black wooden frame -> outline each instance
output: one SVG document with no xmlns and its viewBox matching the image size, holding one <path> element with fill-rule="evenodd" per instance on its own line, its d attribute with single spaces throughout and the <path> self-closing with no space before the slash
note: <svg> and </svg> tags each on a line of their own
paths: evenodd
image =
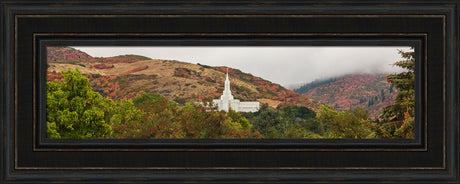
<svg viewBox="0 0 460 184">
<path fill-rule="evenodd" d="M 433 1 L 418 0 L 406 2 L 400 1 L 236 1 L 148 1 L 136 2 L 120 0 L 110 1 L 38 1 L 20 0 L 16 1 L 1 1 L 0 18 L 0 56 L 1 60 L 0 93 L 1 114 L 0 139 L 0 183 L 48 183 L 55 182 L 78 183 L 112 183 L 125 182 L 148 183 L 180 183 L 184 182 L 239 183 L 253 182 L 274 183 L 381 183 L 390 181 L 396 183 L 460 183 L 458 90 L 459 86 L 459 0 Z M 280 40 L 303 40 L 315 43 L 329 45 L 337 43 L 363 45 L 370 42 L 415 43 L 418 52 L 417 71 L 419 113 L 417 117 L 421 125 L 418 140 L 310 140 L 306 143 L 301 140 L 253 140 L 246 142 L 239 140 L 168 140 L 145 142 L 141 140 L 96 141 L 67 140 L 55 142 L 40 138 L 39 121 L 43 122 L 43 99 L 39 97 L 43 90 L 43 64 L 40 60 L 41 46 L 49 42 L 64 43 L 79 39 L 94 40 L 110 45 L 136 40 L 165 39 L 169 38 L 179 40 L 195 39 L 246 40 Z M 315 39 L 327 41 L 316 43 Z"/>
</svg>

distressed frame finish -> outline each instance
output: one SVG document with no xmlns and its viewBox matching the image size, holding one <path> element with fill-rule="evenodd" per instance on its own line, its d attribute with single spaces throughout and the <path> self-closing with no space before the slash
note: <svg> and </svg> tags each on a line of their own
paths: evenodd
<svg viewBox="0 0 460 184">
<path fill-rule="evenodd" d="M 248 1 L 195 1 L 191 2 L 177 1 L 157 1 L 135 2 L 117 0 L 113 1 L 20 1 L 1 1 L 0 38 L 1 77 L 0 84 L 1 123 L 0 130 L 0 183 L 45 183 L 56 182 L 79 183 L 115 183 L 119 182 L 154 183 L 180 183 L 185 182 L 236 183 L 253 182 L 276 183 L 376 183 L 390 181 L 396 183 L 459 183 L 459 115 L 458 111 L 459 63 L 459 0 L 434 1 L 422 0 L 408 2 L 396 1 L 262 1 L 255 3 Z M 48 147 L 37 147 L 42 139 L 36 135 L 35 126 L 43 109 L 41 98 L 36 98 L 40 91 L 40 63 L 36 60 L 40 45 L 35 39 L 41 36 L 60 37 L 64 41 L 75 35 L 87 35 L 87 39 L 101 39 L 96 35 L 120 35 L 130 33 L 139 36 L 150 34 L 169 36 L 180 39 L 191 35 L 200 38 L 220 34 L 222 39 L 235 39 L 235 34 L 250 39 L 264 34 L 268 39 L 283 35 L 293 37 L 297 34 L 326 35 L 351 39 L 363 39 L 366 34 L 376 40 L 415 39 L 420 41 L 420 57 L 426 60 L 417 75 L 424 75 L 418 81 L 426 90 L 421 110 L 426 120 L 425 134 L 419 147 L 395 141 L 399 146 L 377 146 L 371 142 L 362 141 L 332 140 L 326 143 L 320 141 L 310 148 L 300 144 L 287 148 L 255 141 L 255 147 L 230 142 L 231 147 L 217 144 L 220 140 L 204 140 L 193 147 L 180 148 L 181 142 L 171 142 L 179 145 L 173 149 L 162 143 L 154 147 L 139 145 L 130 146 L 100 142 L 66 142 Z M 122 35 L 114 39 L 126 39 Z"/>
</svg>

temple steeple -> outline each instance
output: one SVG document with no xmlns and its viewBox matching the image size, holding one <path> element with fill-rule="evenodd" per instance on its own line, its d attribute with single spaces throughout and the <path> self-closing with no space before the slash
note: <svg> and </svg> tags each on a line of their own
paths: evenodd
<svg viewBox="0 0 460 184">
<path fill-rule="evenodd" d="M 227 67 L 226 78 L 224 85 L 224 89 L 223 93 L 220 98 L 221 99 L 214 99 L 213 102 L 214 106 L 217 106 L 217 110 L 221 111 L 222 110 L 228 113 L 230 109 L 231 109 L 237 112 L 255 112 L 259 111 L 260 103 L 256 101 L 250 102 L 240 102 L 240 100 L 236 99 L 235 100 L 233 96 L 231 93 L 231 85 L 228 74 L 228 69 Z"/>
<path fill-rule="evenodd" d="M 221 100 L 229 100 L 234 99 L 232 94 L 231 93 L 231 88 L 229 79 L 228 74 L 228 69 L 227 67 L 226 79 L 224 85 L 224 89 L 222 97 L 221 95 Z"/>
</svg>

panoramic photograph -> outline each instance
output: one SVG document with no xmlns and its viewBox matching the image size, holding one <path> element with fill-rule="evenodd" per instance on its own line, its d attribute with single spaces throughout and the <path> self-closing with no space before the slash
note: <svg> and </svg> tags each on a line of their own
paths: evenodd
<svg viewBox="0 0 460 184">
<path fill-rule="evenodd" d="M 127 139 L 131 138 L 154 139 L 362 139 L 415 139 L 415 104 L 415 61 L 414 48 L 407 46 L 370 46 L 364 47 L 346 46 L 179 46 L 48 46 L 47 51 L 46 119 L 47 139 Z"/>
</svg>

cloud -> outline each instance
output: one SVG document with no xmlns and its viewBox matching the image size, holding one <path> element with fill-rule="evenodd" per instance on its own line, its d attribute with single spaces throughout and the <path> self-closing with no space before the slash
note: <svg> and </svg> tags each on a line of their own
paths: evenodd
<svg viewBox="0 0 460 184">
<path fill-rule="evenodd" d="M 282 85 L 307 83 L 317 79 L 339 76 L 354 73 L 394 73 L 403 71 L 399 68 L 392 66 L 393 63 L 402 59 L 398 53 L 397 49 L 408 50 L 411 48 L 405 46 L 365 47 L 333 47 L 327 46 L 317 47 L 301 46 L 277 47 L 253 46 L 249 47 L 241 46 L 226 47 L 222 46 L 211 47 L 207 46 L 199 47 L 186 46 L 180 47 L 106 47 L 95 47 L 73 47 L 96 57 L 107 57 L 128 54 L 134 54 L 141 55 L 156 59 L 167 59 L 193 63 L 197 63 L 214 66 L 228 66 L 263 78 Z"/>
</svg>

